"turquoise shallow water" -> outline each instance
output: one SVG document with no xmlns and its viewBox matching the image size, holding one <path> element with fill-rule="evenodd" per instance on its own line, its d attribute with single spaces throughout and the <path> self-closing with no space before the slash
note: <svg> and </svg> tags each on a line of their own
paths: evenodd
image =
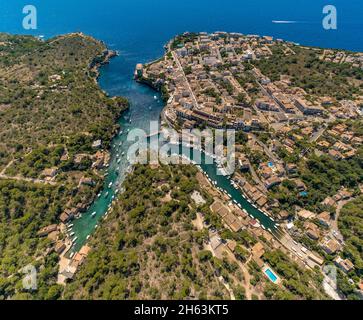
<svg viewBox="0 0 363 320">
<path fill-rule="evenodd" d="M 105 0 L 101 2 L 93 0 L 35 0 L 29 1 L 38 8 L 38 30 L 28 31 L 22 28 L 22 8 L 30 2 L 26 0 L 14 0 L 10 1 L 0 0 L 0 32 L 22 34 L 43 35 L 47 38 L 60 34 L 77 31 L 81 31 L 104 41 L 112 49 L 118 50 L 122 54 L 101 70 L 100 86 L 112 96 L 119 95 L 127 97 L 131 103 L 131 109 L 119 120 L 125 134 L 115 137 L 110 173 L 105 182 L 105 190 L 99 199 L 81 219 L 74 222 L 74 231 L 78 238 L 76 250 L 84 243 L 88 234 L 93 230 L 101 217 L 107 209 L 115 192 L 121 186 L 116 186 L 116 181 L 124 178 L 127 165 L 125 157 L 117 164 L 116 154 L 120 155 L 127 146 L 125 142 L 127 129 L 138 128 L 147 129 L 151 120 L 157 120 L 164 104 L 158 99 L 154 99 L 155 93 L 149 88 L 135 83 L 132 78 L 134 68 L 137 62 L 145 63 L 163 55 L 163 45 L 176 34 L 188 31 L 224 31 L 268 35 L 308 45 L 349 49 L 363 52 L 363 2 L 359 0 L 332 0 L 328 2 L 324 0 L 258 0 L 254 1 L 234 0 L 187 0 L 181 1 L 159 0 L 155 1 L 137 0 Z M 233 187 L 226 177 L 216 176 L 215 167 L 211 165 L 204 165 L 203 170 L 252 215 L 259 219 L 265 227 L 273 229 L 274 222 L 248 203 Z M 338 12 L 338 31 L 327 31 L 322 28 L 322 7 L 327 4 L 336 5 Z M 295 21 L 296 23 L 273 23 L 272 21 Z M 115 170 L 120 166 L 120 174 L 116 175 Z M 113 182 L 112 188 L 108 188 L 109 182 Z M 96 212 L 96 216 L 92 217 L 92 212 Z M 108 198 L 104 196 L 109 191 Z"/>
</svg>

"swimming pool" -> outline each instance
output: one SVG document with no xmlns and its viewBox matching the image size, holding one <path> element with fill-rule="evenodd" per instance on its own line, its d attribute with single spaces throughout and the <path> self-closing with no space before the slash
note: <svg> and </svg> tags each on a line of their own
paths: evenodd
<svg viewBox="0 0 363 320">
<path fill-rule="evenodd" d="M 272 162 L 268 162 L 268 167 L 273 168 L 274 167 L 274 163 Z"/>
<path fill-rule="evenodd" d="M 263 272 L 266 274 L 266 275 L 270 280 L 271 281 L 274 283 L 276 283 L 277 279 L 278 279 L 276 275 L 268 268 Z"/>
</svg>

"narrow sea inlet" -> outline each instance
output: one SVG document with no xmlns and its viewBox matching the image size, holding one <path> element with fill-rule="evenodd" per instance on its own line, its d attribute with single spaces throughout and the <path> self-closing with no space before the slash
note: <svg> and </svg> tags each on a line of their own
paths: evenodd
<svg viewBox="0 0 363 320">
<path fill-rule="evenodd" d="M 125 178 L 131 171 L 132 167 L 127 158 L 127 153 L 128 149 L 132 143 L 127 141 L 127 136 L 131 129 L 142 129 L 149 134 L 150 121 L 159 120 L 164 104 L 159 93 L 144 85 L 134 82 L 130 72 L 129 77 L 122 78 L 125 83 L 119 87 L 127 89 L 123 92 L 117 92 L 118 95 L 128 97 L 130 104 L 129 111 L 125 111 L 119 120 L 119 124 L 121 128 L 120 132 L 114 137 L 110 150 L 111 158 L 109 166 L 105 175 L 105 180 L 103 188 L 90 208 L 78 219 L 72 222 L 73 226 L 68 232 L 72 235 L 73 245 L 68 254 L 74 253 L 80 250 L 92 234 L 97 228 L 102 219 L 112 207 L 112 203 L 117 199 L 117 195 L 122 191 L 122 184 Z M 280 231 L 273 220 L 248 201 L 233 185 L 231 180 L 227 177 L 217 174 L 217 164 L 205 164 L 211 162 L 205 161 L 207 155 L 202 152 L 200 169 L 213 183 L 216 187 L 221 189 L 235 203 L 241 208 L 247 211 L 248 215 L 257 220 L 263 228 L 277 235 Z M 180 147 L 180 155 L 188 156 L 193 154 L 188 147 Z M 102 86 L 103 82 L 102 76 L 105 76 L 105 70 L 101 68 L 101 74 L 100 85 L 107 93 L 107 88 Z M 109 65 L 102 68 L 113 68 L 113 60 Z M 115 59 L 123 59 L 122 55 Z"/>
</svg>

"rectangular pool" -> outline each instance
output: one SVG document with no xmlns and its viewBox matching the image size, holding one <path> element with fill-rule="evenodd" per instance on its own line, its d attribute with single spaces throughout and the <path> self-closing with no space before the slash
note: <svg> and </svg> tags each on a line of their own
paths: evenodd
<svg viewBox="0 0 363 320">
<path fill-rule="evenodd" d="M 278 279 L 276 275 L 268 268 L 264 271 L 267 276 L 270 280 L 271 281 L 274 283 L 276 283 L 277 279 Z"/>
</svg>

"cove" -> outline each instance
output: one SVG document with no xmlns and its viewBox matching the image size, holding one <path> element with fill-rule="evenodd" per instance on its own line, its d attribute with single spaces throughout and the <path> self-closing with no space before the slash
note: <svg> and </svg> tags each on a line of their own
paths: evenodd
<svg viewBox="0 0 363 320">
<path fill-rule="evenodd" d="M 87 212 L 83 213 L 82 217 L 72 222 L 73 226 L 68 232 L 73 234 L 71 238 L 74 239 L 74 244 L 68 254 L 79 251 L 99 225 L 103 217 L 111 207 L 113 202 L 122 190 L 122 184 L 126 177 L 131 172 L 132 167 L 127 158 L 127 150 L 134 143 L 127 141 L 128 132 L 133 129 L 141 129 L 150 135 L 150 121 L 155 121 L 159 120 L 164 104 L 159 93 L 145 85 L 134 82 L 132 78 L 132 71 L 129 76 L 121 78 L 125 81 L 121 87 L 128 88 L 123 92 L 118 92 L 118 95 L 124 96 L 129 99 L 130 105 L 129 110 L 125 111 L 118 121 L 121 128 L 120 132 L 113 139 L 110 150 L 111 158 L 102 190 Z M 246 199 L 242 193 L 234 187 L 231 180 L 227 177 L 217 174 L 217 165 L 213 160 L 205 161 L 208 156 L 202 151 L 200 155 L 201 161 L 200 169 L 214 182 L 215 186 L 219 188 L 232 198 L 230 199 L 248 212 L 249 216 L 259 221 L 261 225 L 275 235 L 281 234 L 281 230 L 277 226 L 275 222 Z M 193 155 L 189 147 L 183 146 L 179 146 L 180 154 L 187 156 Z M 101 78 L 100 82 L 101 88 L 107 92 L 107 89 L 102 86 L 102 76 L 105 68 L 112 68 L 113 64 L 113 59 L 110 64 L 101 68 Z M 116 58 L 121 60 L 123 56 Z"/>
</svg>

